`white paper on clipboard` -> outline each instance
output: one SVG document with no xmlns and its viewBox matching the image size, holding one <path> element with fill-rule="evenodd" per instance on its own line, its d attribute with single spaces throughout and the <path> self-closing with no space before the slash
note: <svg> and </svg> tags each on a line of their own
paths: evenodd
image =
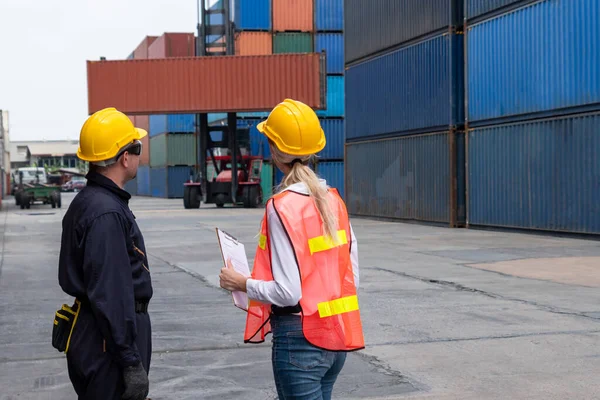
<svg viewBox="0 0 600 400">
<path fill-rule="evenodd" d="M 234 237 L 216 227 L 217 236 L 220 246 L 222 256 L 225 265 L 227 264 L 227 260 L 230 259 L 235 270 L 246 277 L 250 277 L 251 275 L 245 250 L 245 246 Z M 235 306 L 244 310 L 248 311 L 248 298 L 246 293 L 239 291 L 233 291 L 232 295 Z"/>
</svg>

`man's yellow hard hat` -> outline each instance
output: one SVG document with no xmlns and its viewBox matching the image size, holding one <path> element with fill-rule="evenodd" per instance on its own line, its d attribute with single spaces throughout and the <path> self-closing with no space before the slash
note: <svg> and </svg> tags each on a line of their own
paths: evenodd
<svg viewBox="0 0 600 400">
<path fill-rule="evenodd" d="M 266 121 L 257 124 L 257 129 L 273 142 L 278 149 L 284 153 L 291 155 L 303 156 L 315 154 L 321 151 L 326 146 L 326 139 L 318 118 L 314 110 L 305 104 L 299 101 L 286 99 L 273 108 Z"/>
<path fill-rule="evenodd" d="M 119 150 L 136 140 L 139 140 L 147 135 L 147 131 L 143 129 L 135 127 L 129 118 L 123 113 L 111 107 L 100 110 L 91 115 L 84 124 L 81 130 L 80 135 L 79 148 L 76 155 L 82 160 L 90 162 L 98 162 L 113 159 L 119 152 Z"/>
</svg>

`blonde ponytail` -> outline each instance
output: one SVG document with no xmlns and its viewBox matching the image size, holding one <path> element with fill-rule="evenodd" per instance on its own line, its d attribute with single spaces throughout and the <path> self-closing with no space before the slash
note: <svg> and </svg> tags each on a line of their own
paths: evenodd
<svg viewBox="0 0 600 400">
<path fill-rule="evenodd" d="M 277 149 L 275 146 L 271 145 L 272 158 L 276 165 L 281 166 L 285 165 L 292 169 L 289 172 L 275 191 L 279 192 L 292 185 L 300 182 L 304 183 L 307 187 L 309 195 L 314 199 L 317 209 L 323 222 L 323 234 L 331 239 L 334 243 L 338 244 L 338 223 L 337 216 L 329 202 L 328 191 L 320 182 L 318 177 L 313 170 L 309 168 L 307 164 L 313 160 L 314 156 L 307 156 L 299 157 L 286 154 Z"/>
</svg>

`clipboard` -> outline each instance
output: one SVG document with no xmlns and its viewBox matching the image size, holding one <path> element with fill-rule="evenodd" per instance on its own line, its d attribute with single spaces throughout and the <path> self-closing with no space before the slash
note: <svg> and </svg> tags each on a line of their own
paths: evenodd
<svg viewBox="0 0 600 400">
<path fill-rule="evenodd" d="M 235 270 L 239 273 L 247 277 L 251 277 L 247 256 L 245 250 L 245 246 L 234 237 L 228 233 L 216 227 L 216 232 L 224 264 L 226 266 L 227 259 L 231 259 L 231 262 Z M 235 306 L 247 312 L 249 301 L 246 293 L 239 291 L 232 291 L 233 302 Z"/>
</svg>

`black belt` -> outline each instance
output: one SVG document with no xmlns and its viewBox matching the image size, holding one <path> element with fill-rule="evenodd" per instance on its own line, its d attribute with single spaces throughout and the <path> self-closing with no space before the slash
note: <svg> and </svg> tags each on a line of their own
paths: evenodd
<svg viewBox="0 0 600 400">
<path fill-rule="evenodd" d="M 138 313 L 147 313 L 149 303 L 145 302 L 147 303 L 137 302 L 136 300 L 135 307 L 135 312 Z"/>
<path fill-rule="evenodd" d="M 301 306 L 298 304 L 294 306 L 280 307 L 273 305 L 272 304 L 271 310 L 272 314 L 279 316 L 282 316 L 296 314 L 301 312 L 302 311 Z"/>
<path fill-rule="evenodd" d="M 138 313 L 147 313 L 148 309 L 149 302 L 142 302 L 136 301 L 135 304 L 135 312 Z M 89 300 L 85 299 L 79 301 L 82 303 L 80 304 L 89 306 Z"/>
</svg>

